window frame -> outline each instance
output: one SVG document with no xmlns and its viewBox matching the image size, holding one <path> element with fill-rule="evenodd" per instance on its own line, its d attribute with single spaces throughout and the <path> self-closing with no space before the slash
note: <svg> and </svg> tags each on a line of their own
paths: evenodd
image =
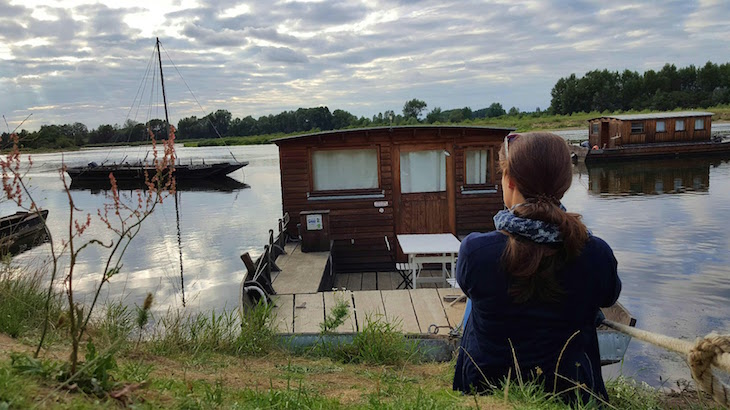
<svg viewBox="0 0 730 410">
<path fill-rule="evenodd" d="M 448 148 L 441 145 L 422 144 L 424 145 L 419 145 L 406 150 L 400 149 L 398 152 L 398 172 L 397 179 L 398 177 L 399 190 L 401 195 L 412 195 L 435 194 L 447 193 L 450 189 L 449 172 L 449 160 L 444 157 L 444 165 L 445 179 L 444 190 L 438 191 L 428 191 L 406 192 L 403 191 L 403 187 L 402 172 L 403 172 L 402 163 L 400 156 L 406 153 L 433 151 L 440 151 L 449 153 L 446 157 L 451 155 Z"/>
<path fill-rule="evenodd" d="M 462 167 L 463 173 L 462 178 L 462 183 L 459 188 L 460 195 L 479 194 L 492 194 L 497 193 L 497 179 L 502 177 L 498 169 L 498 162 L 495 157 L 499 149 L 493 145 L 469 145 L 457 147 L 462 150 Z M 489 169 L 489 177 L 485 184 L 467 184 L 467 151 L 479 151 L 486 150 L 489 156 L 487 166 Z"/>
<path fill-rule="evenodd" d="M 684 132 L 686 131 L 685 120 L 683 119 L 676 119 L 675 122 L 675 132 Z M 678 129 L 678 126 L 677 126 L 680 122 L 682 125 L 682 129 Z"/>
<path fill-rule="evenodd" d="M 633 134 L 641 134 L 645 133 L 645 122 L 643 121 L 631 121 L 630 126 L 630 133 Z M 641 126 L 641 131 L 635 130 L 635 126 L 640 124 Z"/>
<path fill-rule="evenodd" d="M 591 134 L 596 135 L 596 134 L 600 134 L 600 124 L 599 122 L 595 122 L 591 124 Z"/>
<path fill-rule="evenodd" d="M 328 197 L 365 196 L 383 194 L 382 183 L 381 150 L 381 145 L 357 145 L 359 146 L 341 147 L 308 147 L 308 187 L 307 198 Z M 314 174 L 313 156 L 315 152 L 328 151 L 357 151 L 360 150 L 375 150 L 377 162 L 377 188 L 363 188 L 332 190 L 314 190 Z"/>
<path fill-rule="evenodd" d="M 705 119 L 703 118 L 696 118 L 695 120 L 694 127 L 694 131 L 702 131 L 706 129 L 705 124 Z M 701 123 L 702 127 L 700 128 L 697 127 L 698 123 Z"/>
<path fill-rule="evenodd" d="M 656 121 L 655 132 L 658 133 L 666 133 L 667 131 L 667 125 L 665 120 L 658 120 Z M 662 124 L 664 129 L 663 130 L 659 130 L 659 126 L 660 122 Z"/>
</svg>

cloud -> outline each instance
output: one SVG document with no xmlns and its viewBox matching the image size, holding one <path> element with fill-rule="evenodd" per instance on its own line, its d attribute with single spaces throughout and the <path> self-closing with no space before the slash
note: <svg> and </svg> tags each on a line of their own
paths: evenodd
<svg viewBox="0 0 730 410">
<path fill-rule="evenodd" d="M 157 36 L 161 38 L 166 66 L 172 60 L 206 109 L 228 109 L 237 117 L 266 115 L 319 103 L 367 117 L 389 109 L 400 111 L 404 101 L 414 97 L 426 100 L 430 107 L 480 109 L 494 102 L 529 110 L 549 107 L 551 88 L 560 77 L 595 69 L 632 70 L 660 69 L 667 62 L 680 66 L 703 64 L 709 60 L 722 64 L 718 56 L 730 55 L 729 28 L 722 19 L 730 9 L 726 2 L 714 1 L 645 3 L 625 1 L 597 3 L 590 1 L 469 1 L 450 3 L 433 0 L 387 2 L 379 0 L 345 2 L 276 0 L 269 2 L 214 1 L 210 0 L 118 4 L 107 0 L 66 9 L 47 0 L 34 0 L 32 8 L 3 1 L 0 23 L 1 92 L 15 96 L 0 103 L 0 111 L 9 114 L 33 106 L 100 107 L 96 110 L 80 109 L 73 119 L 94 127 L 102 123 L 122 123 L 124 118 L 111 118 L 112 107 L 124 107 L 135 92 Z M 175 91 L 176 86 L 186 87 L 174 78 L 175 69 L 170 74 L 171 105 L 176 108 L 175 121 L 181 116 L 202 114 L 191 97 Z M 68 112 L 44 110 L 45 122 L 67 121 Z"/>
</svg>

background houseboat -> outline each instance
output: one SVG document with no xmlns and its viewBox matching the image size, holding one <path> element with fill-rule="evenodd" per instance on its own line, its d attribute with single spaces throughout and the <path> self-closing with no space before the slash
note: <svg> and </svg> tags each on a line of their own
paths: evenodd
<svg viewBox="0 0 730 410">
<path fill-rule="evenodd" d="M 283 138 L 273 141 L 279 146 L 283 211 L 306 225 L 307 212 L 323 216 L 322 247 L 333 241 L 332 254 L 338 272 L 374 270 L 391 260 L 385 249 L 384 236 L 395 244 L 395 235 L 406 233 L 451 233 L 460 236 L 476 231 L 493 230 L 492 216 L 503 207 L 496 157 L 502 140 L 513 129 L 485 127 L 444 126 L 403 126 L 333 131 Z M 289 228 L 292 235 L 298 235 L 297 224 L 293 223 Z"/>
<path fill-rule="evenodd" d="M 649 157 L 659 157 L 698 154 L 730 153 L 730 141 L 712 137 L 711 128 L 712 112 L 701 112 L 688 111 L 684 112 L 673 112 L 607 116 L 598 117 L 589 120 L 589 142 L 590 148 L 586 156 L 586 162 L 604 159 L 625 159 Z"/>
</svg>

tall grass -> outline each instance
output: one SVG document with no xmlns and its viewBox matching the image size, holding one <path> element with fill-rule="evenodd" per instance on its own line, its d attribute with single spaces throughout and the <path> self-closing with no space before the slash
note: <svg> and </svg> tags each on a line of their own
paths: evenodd
<svg viewBox="0 0 730 410">
<path fill-rule="evenodd" d="M 16 338 L 38 332 L 46 317 L 46 303 L 48 295 L 48 288 L 43 284 L 43 271 L 29 272 L 12 265 L 6 261 L 0 267 L 0 332 Z M 60 294 L 52 294 L 49 305 L 49 320 L 54 324 L 60 320 L 63 303 Z"/>
<path fill-rule="evenodd" d="M 243 355 L 254 355 L 268 353 L 275 344 L 275 333 L 272 327 L 273 319 L 273 306 L 260 304 L 257 307 L 240 315 L 237 311 L 225 310 L 218 314 L 214 311 L 210 313 L 190 313 L 177 310 L 169 310 L 157 323 L 149 343 L 152 352 L 157 354 L 168 355 L 183 353 L 199 354 L 212 352 Z"/>
</svg>

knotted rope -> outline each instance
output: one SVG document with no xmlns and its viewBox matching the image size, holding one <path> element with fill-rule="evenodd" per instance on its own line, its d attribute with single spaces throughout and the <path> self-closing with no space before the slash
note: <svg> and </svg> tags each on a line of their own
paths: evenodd
<svg viewBox="0 0 730 410">
<path fill-rule="evenodd" d="M 730 373 L 730 335 L 720 335 L 712 333 L 703 338 L 698 338 L 694 343 L 646 331 L 604 319 L 603 324 L 637 339 L 675 352 L 686 356 L 693 378 L 702 390 L 710 394 L 716 402 L 726 407 L 730 407 L 730 388 L 717 379 L 712 372 L 711 366 L 715 366 L 720 369 Z"/>
</svg>

